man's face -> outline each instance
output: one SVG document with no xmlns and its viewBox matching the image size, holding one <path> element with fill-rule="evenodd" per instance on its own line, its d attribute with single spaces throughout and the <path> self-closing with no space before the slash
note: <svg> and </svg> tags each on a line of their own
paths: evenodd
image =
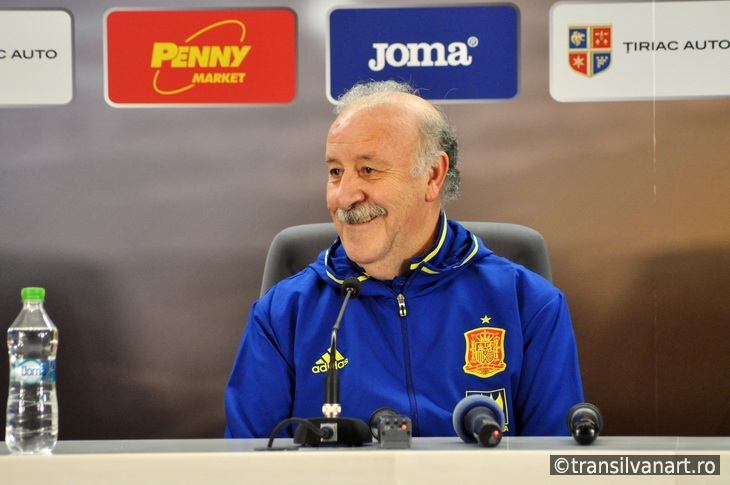
<svg viewBox="0 0 730 485">
<path fill-rule="evenodd" d="M 426 250 L 434 229 L 432 220 L 433 207 L 428 207 L 427 198 L 429 172 L 417 178 L 412 176 L 412 168 L 419 146 L 419 134 L 415 114 L 396 105 L 385 105 L 369 110 L 362 109 L 343 113 L 336 119 L 329 132 L 326 147 L 326 163 L 329 174 L 326 194 L 328 207 L 349 258 L 364 268 L 371 276 L 381 279 L 390 279 L 400 273 L 404 262 Z M 338 215 L 338 210 L 350 212 L 346 223 Z"/>
</svg>

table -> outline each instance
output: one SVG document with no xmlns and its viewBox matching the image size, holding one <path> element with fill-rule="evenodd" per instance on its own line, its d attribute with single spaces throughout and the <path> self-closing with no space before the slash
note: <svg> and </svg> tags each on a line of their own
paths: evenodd
<svg viewBox="0 0 730 485">
<path fill-rule="evenodd" d="M 12 456 L 4 448 L 0 452 L 0 484 L 53 485 L 117 484 L 121 485 L 244 484 L 248 483 L 313 485 L 390 484 L 465 484 L 480 483 L 505 485 L 509 483 L 570 483 L 711 484 L 730 483 L 730 438 L 722 437 L 600 437 L 590 446 L 579 446 L 571 437 L 507 437 L 494 449 L 465 443 L 457 438 L 415 438 L 410 449 L 382 450 L 377 443 L 356 448 L 336 447 L 303 447 L 293 451 L 255 451 L 267 445 L 267 440 L 132 440 L 110 441 L 60 441 L 51 456 Z M 720 475 L 568 476 L 550 473 L 552 454 L 579 460 L 598 454 L 613 460 L 637 459 L 642 455 L 659 455 L 664 459 L 687 455 L 719 455 Z M 273 446 L 292 445 L 291 440 L 277 439 Z"/>
</svg>

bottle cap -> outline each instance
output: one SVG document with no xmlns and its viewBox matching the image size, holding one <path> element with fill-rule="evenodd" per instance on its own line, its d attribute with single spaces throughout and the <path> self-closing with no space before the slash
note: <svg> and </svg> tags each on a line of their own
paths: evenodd
<svg viewBox="0 0 730 485">
<path fill-rule="evenodd" d="M 45 297 L 45 289 L 38 287 L 26 287 L 21 290 L 21 297 L 22 301 L 44 301 Z"/>
</svg>

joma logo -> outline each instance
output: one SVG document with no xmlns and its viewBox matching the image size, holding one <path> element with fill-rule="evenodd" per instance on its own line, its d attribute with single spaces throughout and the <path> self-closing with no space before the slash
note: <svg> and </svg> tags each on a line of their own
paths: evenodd
<svg viewBox="0 0 730 485">
<path fill-rule="evenodd" d="M 472 62 L 472 57 L 468 51 L 468 46 L 474 47 L 478 44 L 477 39 L 472 37 L 469 41 L 469 46 L 463 42 L 452 42 L 447 46 L 439 42 L 429 44 L 424 42 L 418 43 L 395 43 L 391 44 L 383 43 L 377 43 L 371 44 L 375 50 L 375 58 L 369 60 L 368 67 L 373 71 L 381 71 L 387 65 L 391 67 L 430 67 L 469 66 Z"/>
</svg>

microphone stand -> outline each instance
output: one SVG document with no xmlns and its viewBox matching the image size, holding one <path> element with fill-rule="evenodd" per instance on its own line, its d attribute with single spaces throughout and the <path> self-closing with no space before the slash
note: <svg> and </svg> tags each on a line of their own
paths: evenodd
<svg viewBox="0 0 730 485">
<path fill-rule="evenodd" d="M 343 289 L 345 293 L 344 301 L 332 330 L 329 360 L 325 381 L 325 399 L 322 407 L 323 417 L 319 418 L 311 418 L 306 420 L 321 432 L 317 433 L 308 426 L 298 426 L 294 434 L 293 443 L 314 446 L 324 444 L 338 444 L 348 446 L 361 446 L 365 443 L 372 443 L 372 434 L 370 428 L 364 421 L 354 418 L 339 417 L 341 412 L 339 375 L 336 363 L 336 351 L 337 336 L 342 318 L 346 307 L 350 299 L 357 294 L 360 283 L 356 278 L 348 278 L 343 283 Z"/>
</svg>

